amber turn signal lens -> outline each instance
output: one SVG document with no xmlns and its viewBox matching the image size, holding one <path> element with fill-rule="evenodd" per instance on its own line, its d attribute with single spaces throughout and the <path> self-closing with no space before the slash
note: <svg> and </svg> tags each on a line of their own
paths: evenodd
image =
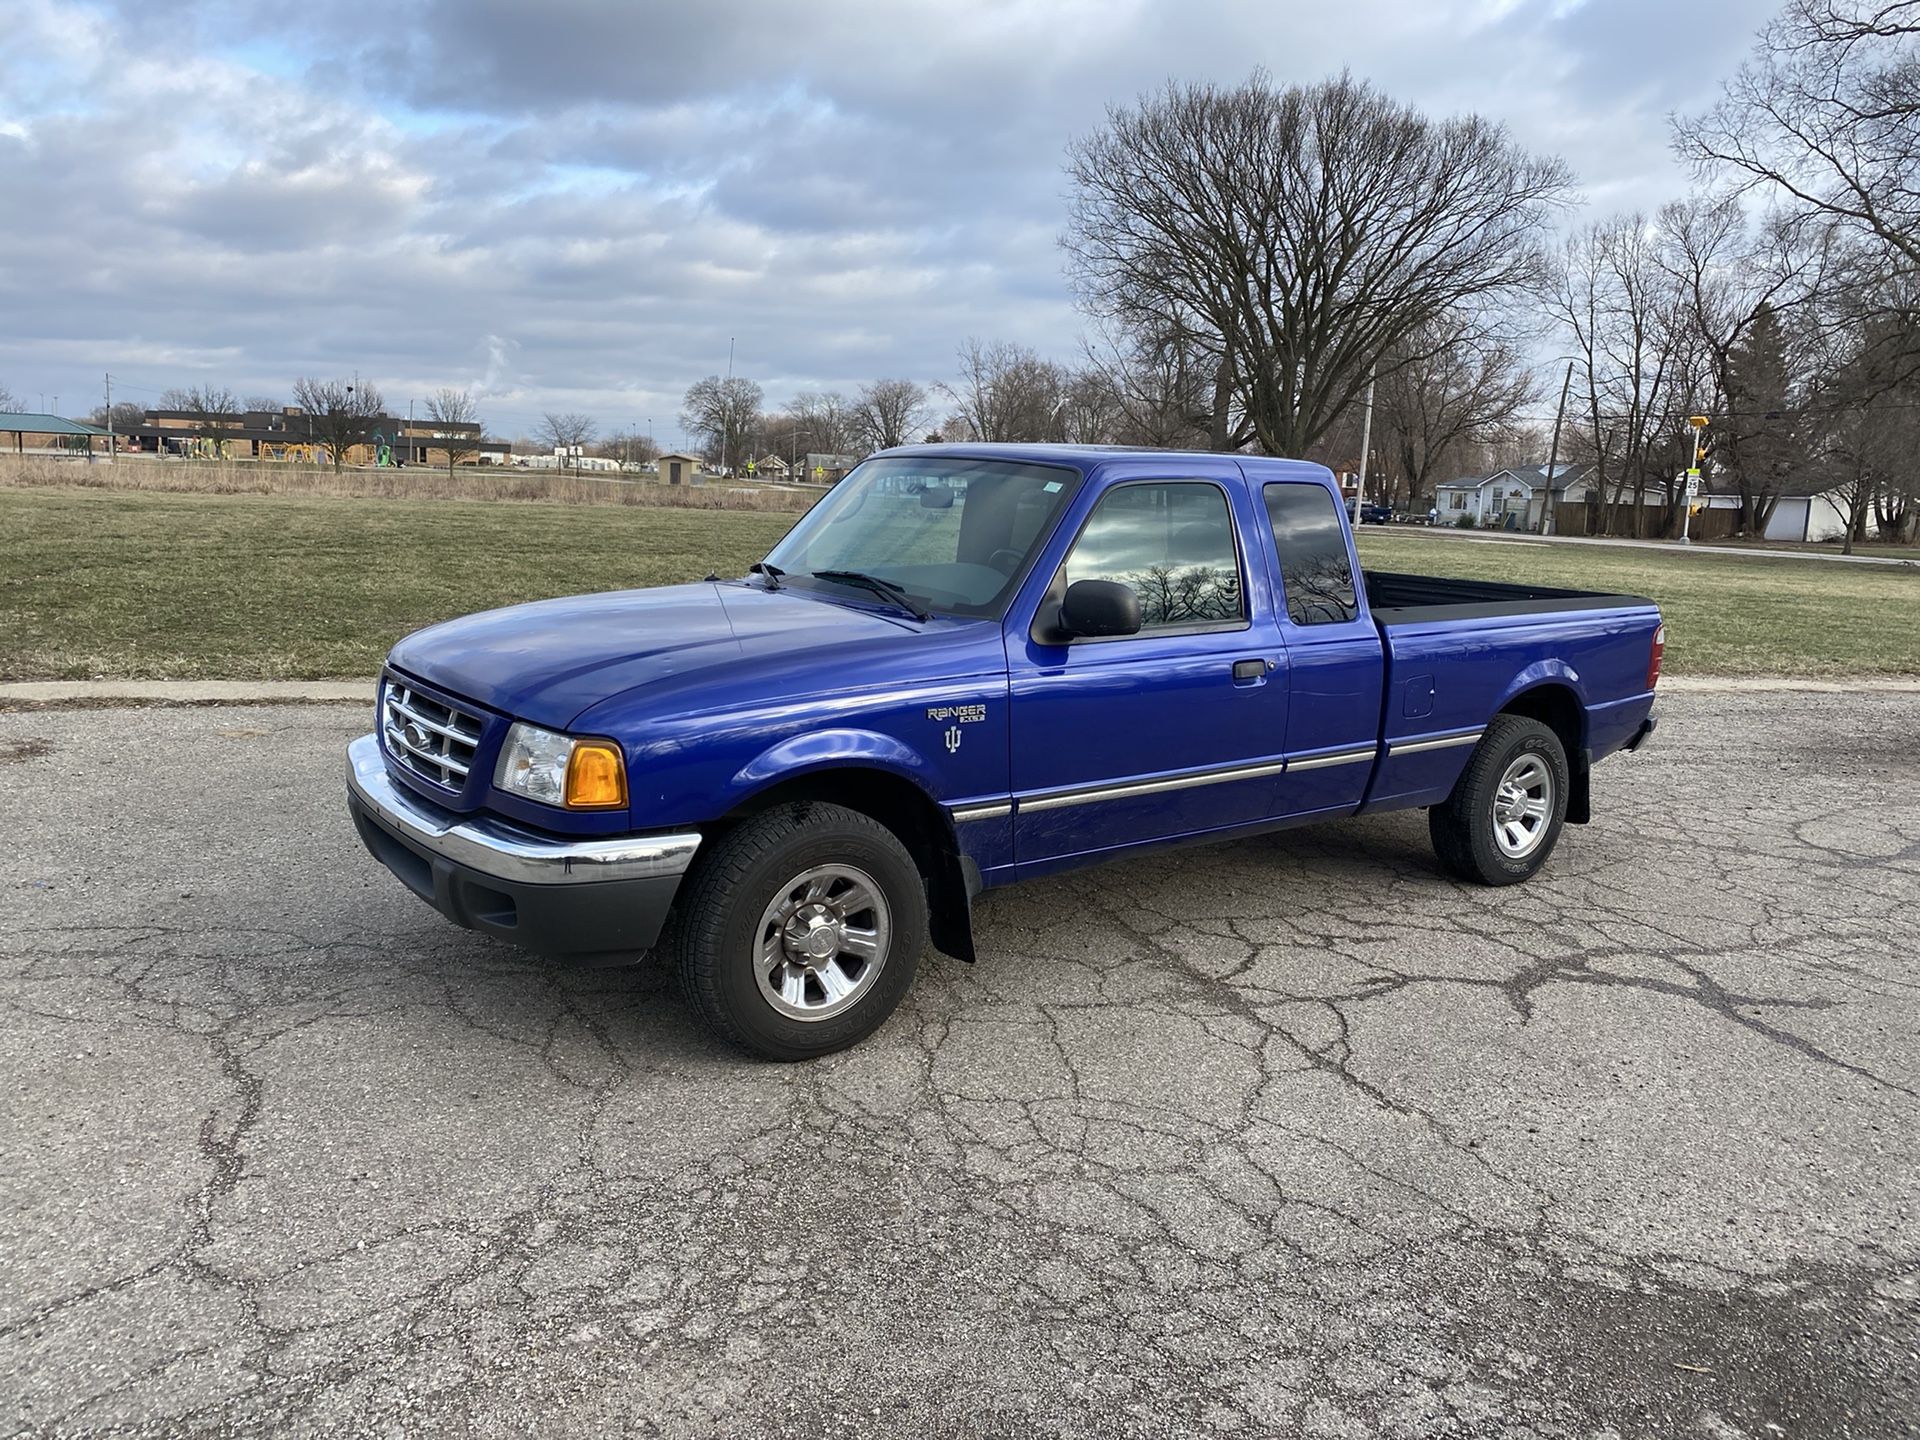
<svg viewBox="0 0 1920 1440">
<path fill-rule="evenodd" d="M 604 742 L 584 741 L 574 746 L 567 768 L 565 802 L 569 808 L 592 809 L 624 807 L 628 798 L 622 757 L 617 747 Z"/>
</svg>

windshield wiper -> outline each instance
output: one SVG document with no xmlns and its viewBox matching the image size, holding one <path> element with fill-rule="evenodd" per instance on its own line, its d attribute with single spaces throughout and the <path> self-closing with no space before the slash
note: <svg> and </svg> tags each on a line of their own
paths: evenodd
<svg viewBox="0 0 1920 1440">
<path fill-rule="evenodd" d="M 778 590 L 780 586 L 780 580 L 786 573 L 783 569 L 765 562 L 756 562 L 749 566 L 750 573 L 760 574 L 765 577 L 767 590 Z"/>
<path fill-rule="evenodd" d="M 930 618 L 930 612 L 915 603 L 907 591 L 894 582 L 862 571 L 839 569 L 827 569 L 810 571 L 812 577 L 866 588 L 889 600 L 923 622 Z"/>
</svg>

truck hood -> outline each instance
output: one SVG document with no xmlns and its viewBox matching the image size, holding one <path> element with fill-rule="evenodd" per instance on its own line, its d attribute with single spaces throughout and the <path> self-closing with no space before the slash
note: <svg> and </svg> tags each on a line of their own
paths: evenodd
<svg viewBox="0 0 1920 1440">
<path fill-rule="evenodd" d="M 921 642 L 923 629 L 978 628 L 979 622 L 932 621 L 926 628 L 900 617 L 799 592 L 719 582 L 606 593 L 541 601 L 462 617 L 415 632 L 393 647 L 391 665 L 438 688 L 508 715 L 554 729 L 568 729 L 585 710 L 641 686 L 674 693 L 726 677 L 735 681 L 775 660 L 788 663 L 810 652 L 830 653 L 837 662 L 854 662 L 860 653 Z M 834 663 L 836 683 L 844 683 L 852 663 Z"/>
</svg>

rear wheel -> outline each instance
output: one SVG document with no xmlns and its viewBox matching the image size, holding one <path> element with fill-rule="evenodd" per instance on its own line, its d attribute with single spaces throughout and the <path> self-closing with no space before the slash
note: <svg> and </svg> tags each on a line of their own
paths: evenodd
<svg viewBox="0 0 1920 1440">
<path fill-rule="evenodd" d="M 720 839 L 700 860 L 678 900 L 669 947 L 690 1003 L 717 1035 L 769 1060 L 800 1060 L 845 1048 L 866 1037 L 887 1018 L 909 987 L 928 933 L 925 884 L 911 855 L 892 832 L 869 816 L 830 804 L 802 803 L 754 816 Z"/>
<path fill-rule="evenodd" d="M 1447 869 L 1461 878 L 1489 885 L 1506 885 L 1526 880 L 1544 864 L 1556 844 L 1564 822 L 1570 786 L 1569 768 L 1563 745 L 1554 730 L 1530 717 L 1502 714 L 1489 725 L 1447 801 L 1429 810 L 1430 833 L 1437 855 Z"/>
</svg>

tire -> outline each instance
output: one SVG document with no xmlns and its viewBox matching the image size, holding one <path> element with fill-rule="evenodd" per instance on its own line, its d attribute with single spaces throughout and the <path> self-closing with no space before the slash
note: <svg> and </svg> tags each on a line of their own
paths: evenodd
<svg viewBox="0 0 1920 1440">
<path fill-rule="evenodd" d="M 869 816 L 832 804 L 806 802 L 767 811 L 729 831 L 698 861 L 676 904 L 666 948 L 690 1005 L 715 1035 L 756 1056 L 777 1061 L 802 1061 L 846 1048 L 867 1037 L 886 1020 L 909 988 L 928 935 L 926 884 L 913 858 L 893 832 Z"/>
<path fill-rule="evenodd" d="M 1458 878 L 1486 885 L 1510 885 L 1529 879 L 1550 857 L 1563 827 L 1571 781 L 1565 750 L 1557 734 L 1542 722 L 1523 716 L 1502 713 L 1491 721 L 1447 801 L 1428 810 L 1432 844 L 1443 866 Z M 1503 781 L 1512 787 L 1503 794 Z"/>
</svg>

